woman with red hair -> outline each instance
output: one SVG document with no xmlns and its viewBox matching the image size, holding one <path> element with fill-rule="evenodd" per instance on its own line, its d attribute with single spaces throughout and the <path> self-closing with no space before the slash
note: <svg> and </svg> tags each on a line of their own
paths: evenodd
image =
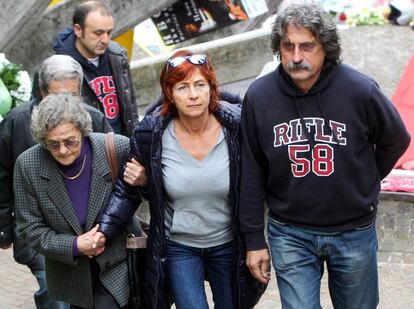
<svg viewBox="0 0 414 309">
<path fill-rule="evenodd" d="M 140 183 L 143 196 L 148 199 L 151 213 L 150 231 L 148 236 L 147 281 L 147 295 L 151 308 L 169 308 L 169 298 L 170 292 L 177 309 L 208 308 L 204 285 L 205 278 L 210 282 L 215 308 L 252 308 L 257 302 L 265 287 L 251 276 L 245 265 L 245 251 L 238 224 L 238 202 L 240 167 L 240 156 L 239 133 L 241 99 L 237 96 L 219 93 L 216 75 L 207 56 L 182 49 L 168 59 L 161 72 L 160 80 L 163 96 L 151 109 L 137 127 L 131 141 L 131 155 L 145 167 L 147 179 L 145 183 Z M 107 209 L 100 219 L 100 231 L 110 238 L 125 226 L 136 209 L 129 209 L 125 199 L 129 186 L 125 183 L 134 171 L 130 165 L 120 177 Z"/>
</svg>

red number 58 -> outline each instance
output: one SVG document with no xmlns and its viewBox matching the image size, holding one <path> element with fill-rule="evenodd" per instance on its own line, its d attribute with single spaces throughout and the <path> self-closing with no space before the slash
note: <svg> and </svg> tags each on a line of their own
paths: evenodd
<svg viewBox="0 0 414 309">
<path fill-rule="evenodd" d="M 291 167 L 292 172 L 295 177 L 304 177 L 312 170 L 316 175 L 321 176 L 327 176 L 331 175 L 334 171 L 334 152 L 333 148 L 329 145 L 325 144 L 316 144 L 312 150 L 312 162 L 309 160 L 301 156 L 301 154 L 310 151 L 310 145 L 290 145 L 288 148 L 289 153 L 289 157 L 292 162 Z"/>
</svg>

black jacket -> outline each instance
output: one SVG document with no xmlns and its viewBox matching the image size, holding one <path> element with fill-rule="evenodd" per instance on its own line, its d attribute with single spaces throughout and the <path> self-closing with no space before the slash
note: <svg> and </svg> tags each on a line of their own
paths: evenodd
<svg viewBox="0 0 414 309">
<path fill-rule="evenodd" d="M 26 246 L 13 230 L 15 226 L 14 209 L 13 178 L 13 170 L 16 159 L 23 152 L 36 144 L 32 137 L 30 130 L 30 124 L 32 108 L 40 102 L 36 99 L 18 106 L 10 111 L 0 124 L 0 221 L 0 245 L 5 246 L 9 245 L 13 242 L 14 255 L 17 262 L 27 265 L 31 262 L 36 253 L 34 250 Z M 111 128 L 104 115 L 96 109 L 89 106 L 85 105 L 86 110 L 89 112 L 92 118 L 92 128 L 94 132 L 110 132 Z"/>
<path fill-rule="evenodd" d="M 146 291 L 151 308 L 169 308 L 169 292 L 167 286 L 164 264 L 165 258 L 165 230 L 164 219 L 165 199 L 163 195 L 161 159 L 162 146 L 161 141 L 163 132 L 171 119 L 171 115 L 164 117 L 160 116 L 158 108 L 143 119 L 135 130 L 134 135 L 131 139 L 131 154 L 135 157 L 145 166 L 148 177 L 148 184 L 142 193 L 149 200 L 151 218 L 147 252 L 147 287 Z M 245 246 L 239 228 L 238 214 L 240 167 L 240 146 L 239 142 L 240 126 L 240 98 L 233 95 L 223 94 L 219 107 L 215 115 L 225 129 L 225 136 L 229 148 L 230 164 L 230 204 L 233 210 L 232 215 L 233 240 L 234 300 L 235 308 L 252 308 L 258 301 L 266 287 L 252 277 L 245 263 Z M 98 221 L 101 231 L 108 237 L 115 235 L 121 230 L 136 209 L 127 210 L 122 190 L 127 189 L 119 178 L 117 187 L 106 210 Z"/>
<path fill-rule="evenodd" d="M 115 80 L 115 87 L 116 87 L 122 125 L 122 134 L 130 138 L 138 121 L 138 106 L 136 100 L 136 96 L 132 81 L 126 50 L 116 43 L 111 41 L 106 53 L 100 57 L 108 57 L 109 66 Z M 68 28 L 60 33 L 59 33 L 56 41 L 53 46 L 57 54 L 62 54 L 70 56 L 80 63 L 84 71 L 84 81 L 82 84 L 82 94 L 88 98 L 88 104 L 104 112 L 102 106 L 93 90 L 89 85 L 88 74 L 88 70 L 93 70 L 94 66 L 75 49 L 75 36 L 72 28 Z"/>
</svg>

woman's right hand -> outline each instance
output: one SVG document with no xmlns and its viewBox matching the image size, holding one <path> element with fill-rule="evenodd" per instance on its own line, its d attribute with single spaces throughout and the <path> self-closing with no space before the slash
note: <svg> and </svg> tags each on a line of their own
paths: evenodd
<svg viewBox="0 0 414 309">
<path fill-rule="evenodd" d="M 104 246 L 105 244 L 105 238 L 100 238 L 100 242 L 99 240 L 98 242 L 96 237 L 98 233 L 103 234 L 97 231 L 99 227 L 99 223 L 96 226 L 89 231 L 77 237 L 77 245 L 79 252 L 91 258 L 94 256 L 97 256 L 103 252 L 105 248 Z"/>
<path fill-rule="evenodd" d="M 124 181 L 128 184 L 132 186 L 138 186 L 145 187 L 147 183 L 147 177 L 145 169 L 135 158 L 132 158 L 131 161 L 126 163 L 124 173 Z"/>
</svg>

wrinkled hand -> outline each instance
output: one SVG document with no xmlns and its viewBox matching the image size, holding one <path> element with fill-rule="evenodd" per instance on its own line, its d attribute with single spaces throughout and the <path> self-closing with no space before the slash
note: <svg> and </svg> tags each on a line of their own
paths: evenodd
<svg viewBox="0 0 414 309">
<path fill-rule="evenodd" d="M 270 257 L 268 249 L 266 249 L 247 251 L 246 254 L 246 263 L 250 271 L 255 278 L 259 281 L 266 284 L 271 279 L 270 274 Z"/>
<path fill-rule="evenodd" d="M 105 242 L 94 242 L 94 237 L 97 232 L 99 225 L 98 223 L 96 226 L 89 231 L 79 236 L 78 235 L 77 242 L 78 251 L 92 259 L 93 256 L 97 256 L 103 252 L 105 248 L 104 246 Z"/>
<path fill-rule="evenodd" d="M 92 243 L 92 247 L 94 248 L 98 248 L 104 246 L 106 241 L 106 239 L 105 235 L 101 232 L 97 231 L 93 237 Z"/>
<path fill-rule="evenodd" d="M 124 181 L 128 184 L 132 186 L 146 186 L 147 182 L 147 177 L 145 169 L 136 159 L 132 158 L 131 162 L 127 162 L 125 167 L 124 174 Z"/>
</svg>

